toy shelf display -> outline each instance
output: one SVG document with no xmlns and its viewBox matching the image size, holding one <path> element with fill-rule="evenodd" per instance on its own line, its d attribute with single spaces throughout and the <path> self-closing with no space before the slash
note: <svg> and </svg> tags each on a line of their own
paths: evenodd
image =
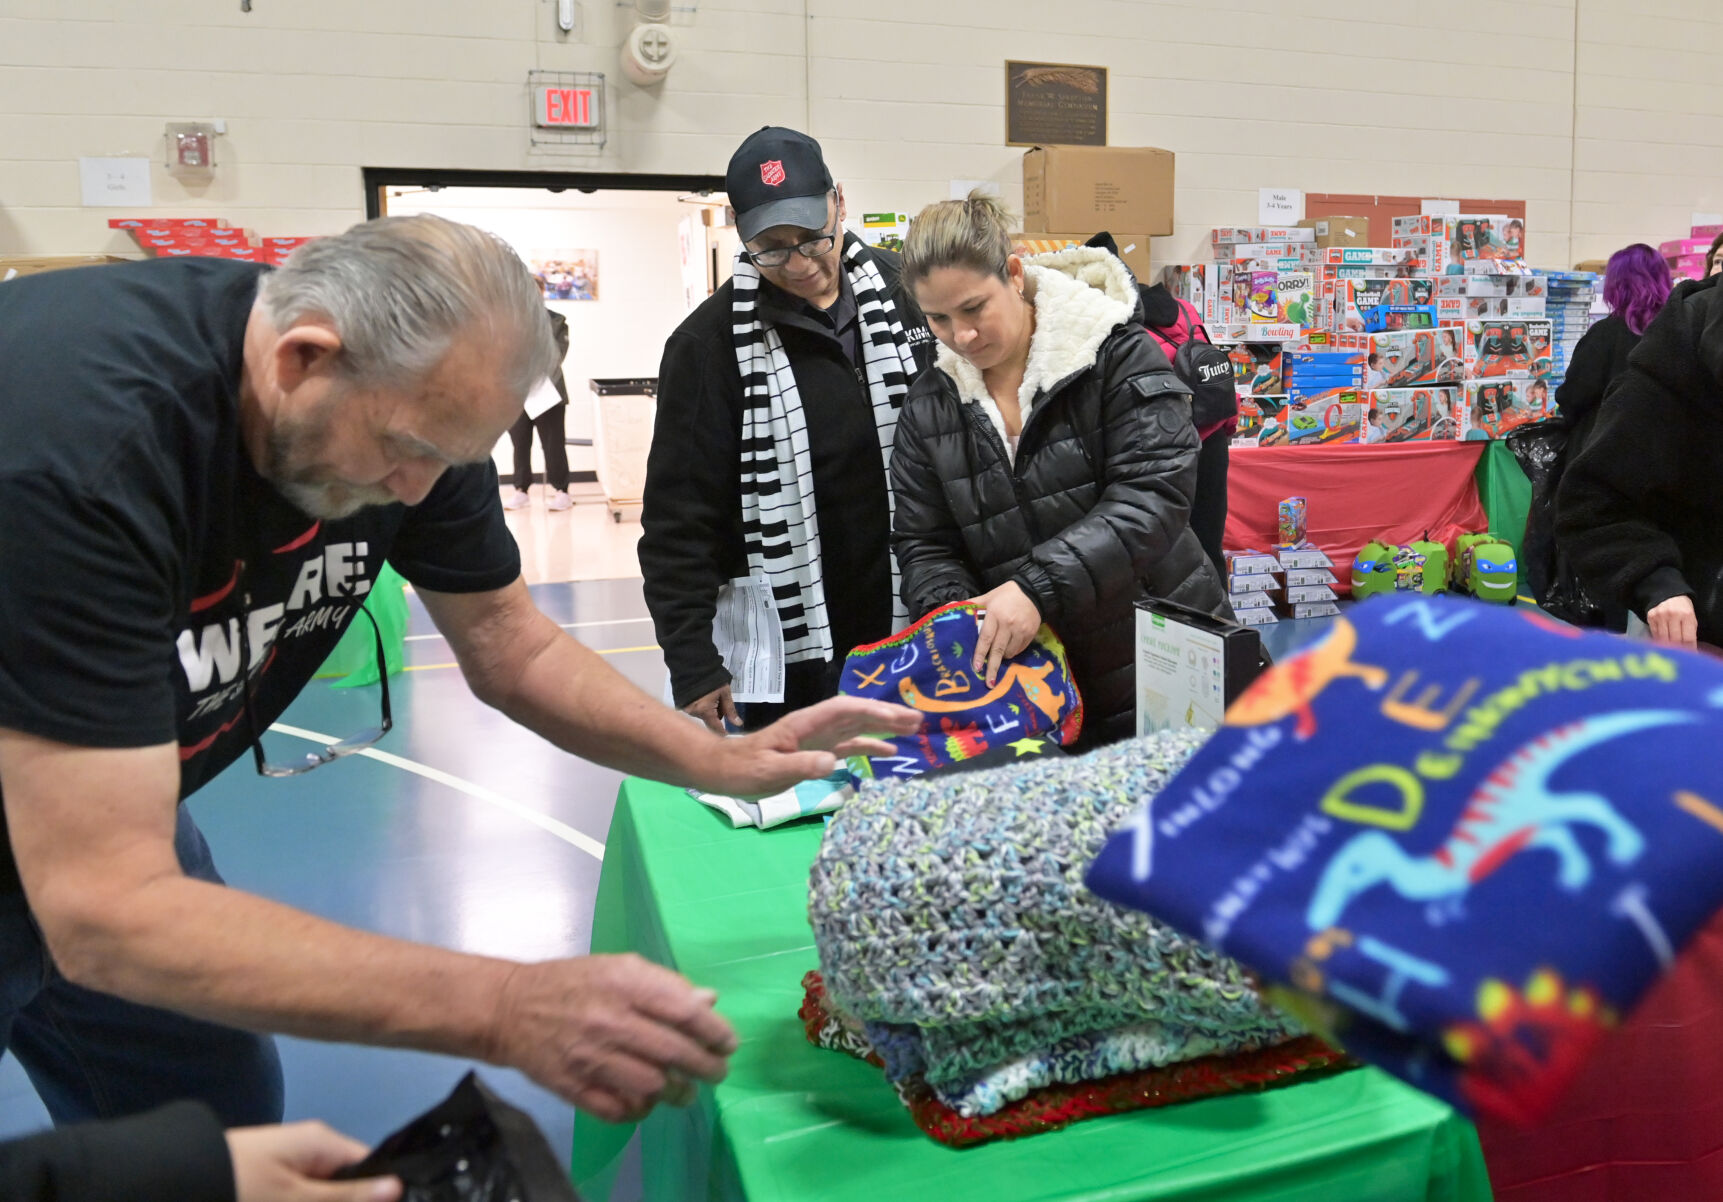
<svg viewBox="0 0 1723 1202">
<path fill-rule="evenodd" d="M 1525 236 L 1523 220 L 1497 215 L 1395 217 L 1388 245 L 1353 245 L 1355 231 L 1321 232 L 1322 220 L 1291 227 L 1222 227 L 1211 231 L 1212 262 L 1177 265 L 1168 273 L 1169 288 L 1199 310 L 1212 338 L 1233 356 L 1240 405 L 1235 447 L 1390 444 L 1499 439 L 1516 427 L 1547 417 L 1573 347 L 1589 326 L 1598 279 L 1586 272 L 1550 272 L 1528 267 L 1521 258 Z"/>
</svg>

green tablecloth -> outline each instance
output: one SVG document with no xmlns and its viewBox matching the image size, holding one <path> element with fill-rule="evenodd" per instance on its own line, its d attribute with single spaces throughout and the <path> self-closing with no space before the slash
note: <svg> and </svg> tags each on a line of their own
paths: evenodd
<svg viewBox="0 0 1723 1202">
<path fill-rule="evenodd" d="M 1485 446 L 1474 474 L 1480 498 L 1489 520 L 1489 533 L 1508 541 L 1514 548 L 1519 563 L 1518 592 L 1522 597 L 1530 595 L 1523 544 L 1531 498 L 1531 484 L 1507 443 L 1502 441 L 1490 441 Z"/>
<path fill-rule="evenodd" d="M 801 976 L 818 963 L 806 914 L 806 877 L 823 828 L 815 821 L 770 831 L 738 830 L 675 789 L 631 779 L 621 789 L 610 831 L 592 935 L 593 952 L 635 951 L 720 991 L 719 1007 L 742 1036 L 728 1078 L 684 1111 L 661 1107 L 640 1128 L 646 1199 L 865 1200 L 930 1197 L 942 1202 L 1183 1199 L 1219 1202 L 1274 1198 L 1278 1202 L 1459 1202 L 1491 1196 L 1474 1131 L 1447 1107 L 1368 1068 L 1263 1093 L 1215 1099 L 1079 1123 L 1061 1131 L 959 1151 L 940 1146 L 917 1129 L 878 1069 L 806 1043 L 797 1015 Z M 591 1202 L 607 1200 L 616 1161 L 634 1128 L 600 1123 L 578 1117 L 572 1158 L 575 1182 Z"/>
</svg>

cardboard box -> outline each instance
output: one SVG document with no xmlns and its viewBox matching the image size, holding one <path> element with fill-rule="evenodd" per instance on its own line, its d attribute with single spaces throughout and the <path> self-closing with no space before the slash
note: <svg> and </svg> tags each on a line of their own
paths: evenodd
<svg viewBox="0 0 1723 1202">
<path fill-rule="evenodd" d="M 0 255 L 0 282 L 48 271 L 128 261 L 120 257 L 105 255 L 61 256 L 18 256 Z"/>
<path fill-rule="evenodd" d="M 1333 600 L 1329 601 L 1298 603 L 1291 606 L 1290 616 L 1295 619 L 1300 619 L 1336 616 L 1341 612 Z"/>
<path fill-rule="evenodd" d="M 1697 236 L 1663 242 L 1659 247 L 1659 253 L 1667 259 L 1696 254 L 1702 256 L 1709 252 L 1712 238 L 1707 236 Z"/>
<path fill-rule="evenodd" d="M 1121 229 L 1146 232 L 1150 237 L 1173 234 L 1174 192 L 1174 154 L 1158 148 L 1048 146 L 1029 148 L 1023 159 L 1025 231 Z"/>
<path fill-rule="evenodd" d="M 1467 379 L 1476 379 L 1507 376 L 1548 376 L 1553 369 L 1552 353 L 1553 333 L 1551 324 L 1546 318 L 1473 320 L 1467 323 L 1464 353 Z"/>
<path fill-rule="evenodd" d="M 1148 284 L 1153 282 L 1150 277 L 1151 268 L 1150 239 L 1148 235 L 1126 234 L 1110 231 L 1119 249 L 1120 256 L 1140 283 Z M 1041 254 L 1084 245 L 1093 234 L 1063 234 L 1036 232 L 1010 235 L 1012 241 L 1022 254 Z"/>
<path fill-rule="evenodd" d="M 1333 247 L 1364 247 L 1370 245 L 1370 222 L 1368 217 L 1356 216 L 1328 216 L 1300 221 L 1300 227 L 1312 230 L 1316 246 L 1324 250 Z"/>
<path fill-rule="evenodd" d="M 1279 573 L 1283 566 L 1277 557 L 1269 553 L 1246 548 L 1241 550 L 1223 552 L 1229 577 Z"/>
<path fill-rule="evenodd" d="M 1236 611 L 1258 608 L 1271 607 L 1274 602 L 1273 596 L 1267 591 L 1245 591 L 1243 592 L 1229 592 L 1228 599 L 1229 605 Z"/>
<path fill-rule="evenodd" d="M 1413 256 L 1411 250 L 1405 248 L 1363 247 L 1333 247 L 1322 251 L 1322 259 L 1325 264 L 1338 266 L 1347 265 L 1381 266 L 1406 264 Z"/>
<path fill-rule="evenodd" d="M 1334 566 L 1329 556 L 1319 548 L 1307 542 L 1296 546 L 1281 546 L 1275 548 L 1277 560 L 1284 570 L 1301 570 L 1319 568 L 1330 568 Z"/>
<path fill-rule="evenodd" d="M 1239 625 L 1255 627 L 1278 623 L 1280 619 L 1273 607 L 1256 608 L 1238 612 L 1235 616 Z"/>
<path fill-rule="evenodd" d="M 1546 297 L 1519 297 L 1443 298 L 1460 300 L 1464 306 L 1465 320 L 1496 318 L 1543 318 L 1549 315 Z"/>
<path fill-rule="evenodd" d="M 1399 442 L 1453 440 L 1460 436 L 1456 413 L 1460 389 L 1455 387 L 1438 388 L 1373 390 L 1366 394 L 1366 442 Z"/>
<path fill-rule="evenodd" d="M 1458 422 L 1461 437 L 1466 440 L 1499 439 L 1518 427 L 1540 420 L 1548 414 L 1551 405 L 1547 380 L 1522 376 L 1466 381 L 1459 409 Z"/>
</svg>

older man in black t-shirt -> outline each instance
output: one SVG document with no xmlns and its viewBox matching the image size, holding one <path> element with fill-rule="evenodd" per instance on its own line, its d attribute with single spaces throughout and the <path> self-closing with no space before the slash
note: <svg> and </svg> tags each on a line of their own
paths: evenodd
<svg viewBox="0 0 1723 1202">
<path fill-rule="evenodd" d="M 512 1065 L 602 1118 L 634 1117 L 693 1078 L 720 1077 L 735 1038 L 705 991 L 636 957 L 584 957 L 531 965 L 450 952 L 358 932 L 219 885 L 206 845 L 178 802 L 250 749 L 309 679 L 355 614 L 386 555 L 415 586 L 477 695 L 563 748 L 629 771 L 727 793 L 765 792 L 826 773 L 870 731 L 902 731 L 912 712 L 843 698 L 744 738 L 721 739 L 646 697 L 536 610 L 521 579 L 489 453 L 555 360 L 541 299 L 521 262 L 496 239 L 465 226 L 425 217 L 381 220 L 305 246 L 281 272 L 213 260 L 170 260 L 55 273 L 0 285 L 0 791 L 8 837 L 0 863 L 0 1042 L 24 1062 L 56 1121 L 138 1112 L 177 1096 L 202 1096 L 230 1124 L 280 1118 L 280 1069 L 272 1044 L 245 1030 L 417 1047 Z"/>
</svg>

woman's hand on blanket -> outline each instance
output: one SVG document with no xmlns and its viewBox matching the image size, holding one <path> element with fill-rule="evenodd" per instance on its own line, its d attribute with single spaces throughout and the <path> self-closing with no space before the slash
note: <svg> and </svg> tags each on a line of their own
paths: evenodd
<svg viewBox="0 0 1723 1202">
<path fill-rule="evenodd" d="M 780 792 L 802 781 L 824 778 L 836 772 L 842 758 L 852 755 L 891 755 L 895 749 L 881 737 L 911 734 L 920 729 L 923 715 L 907 706 L 842 695 L 793 712 L 755 733 L 726 739 L 713 751 L 709 770 L 696 783 L 709 791 L 738 797 L 763 796 Z"/>
<path fill-rule="evenodd" d="M 1016 582 L 1009 581 L 972 601 L 985 611 L 971 669 L 984 676 L 987 686 L 995 685 L 1002 661 L 1024 652 L 1034 638 L 1041 624 L 1040 612 L 1034 603 Z"/>
<path fill-rule="evenodd" d="M 715 690 L 684 707 L 684 712 L 700 719 L 713 732 L 721 735 L 726 733 L 724 723 L 728 722 L 739 728 L 743 724 L 733 698 L 730 684 L 726 683 Z"/>
</svg>

